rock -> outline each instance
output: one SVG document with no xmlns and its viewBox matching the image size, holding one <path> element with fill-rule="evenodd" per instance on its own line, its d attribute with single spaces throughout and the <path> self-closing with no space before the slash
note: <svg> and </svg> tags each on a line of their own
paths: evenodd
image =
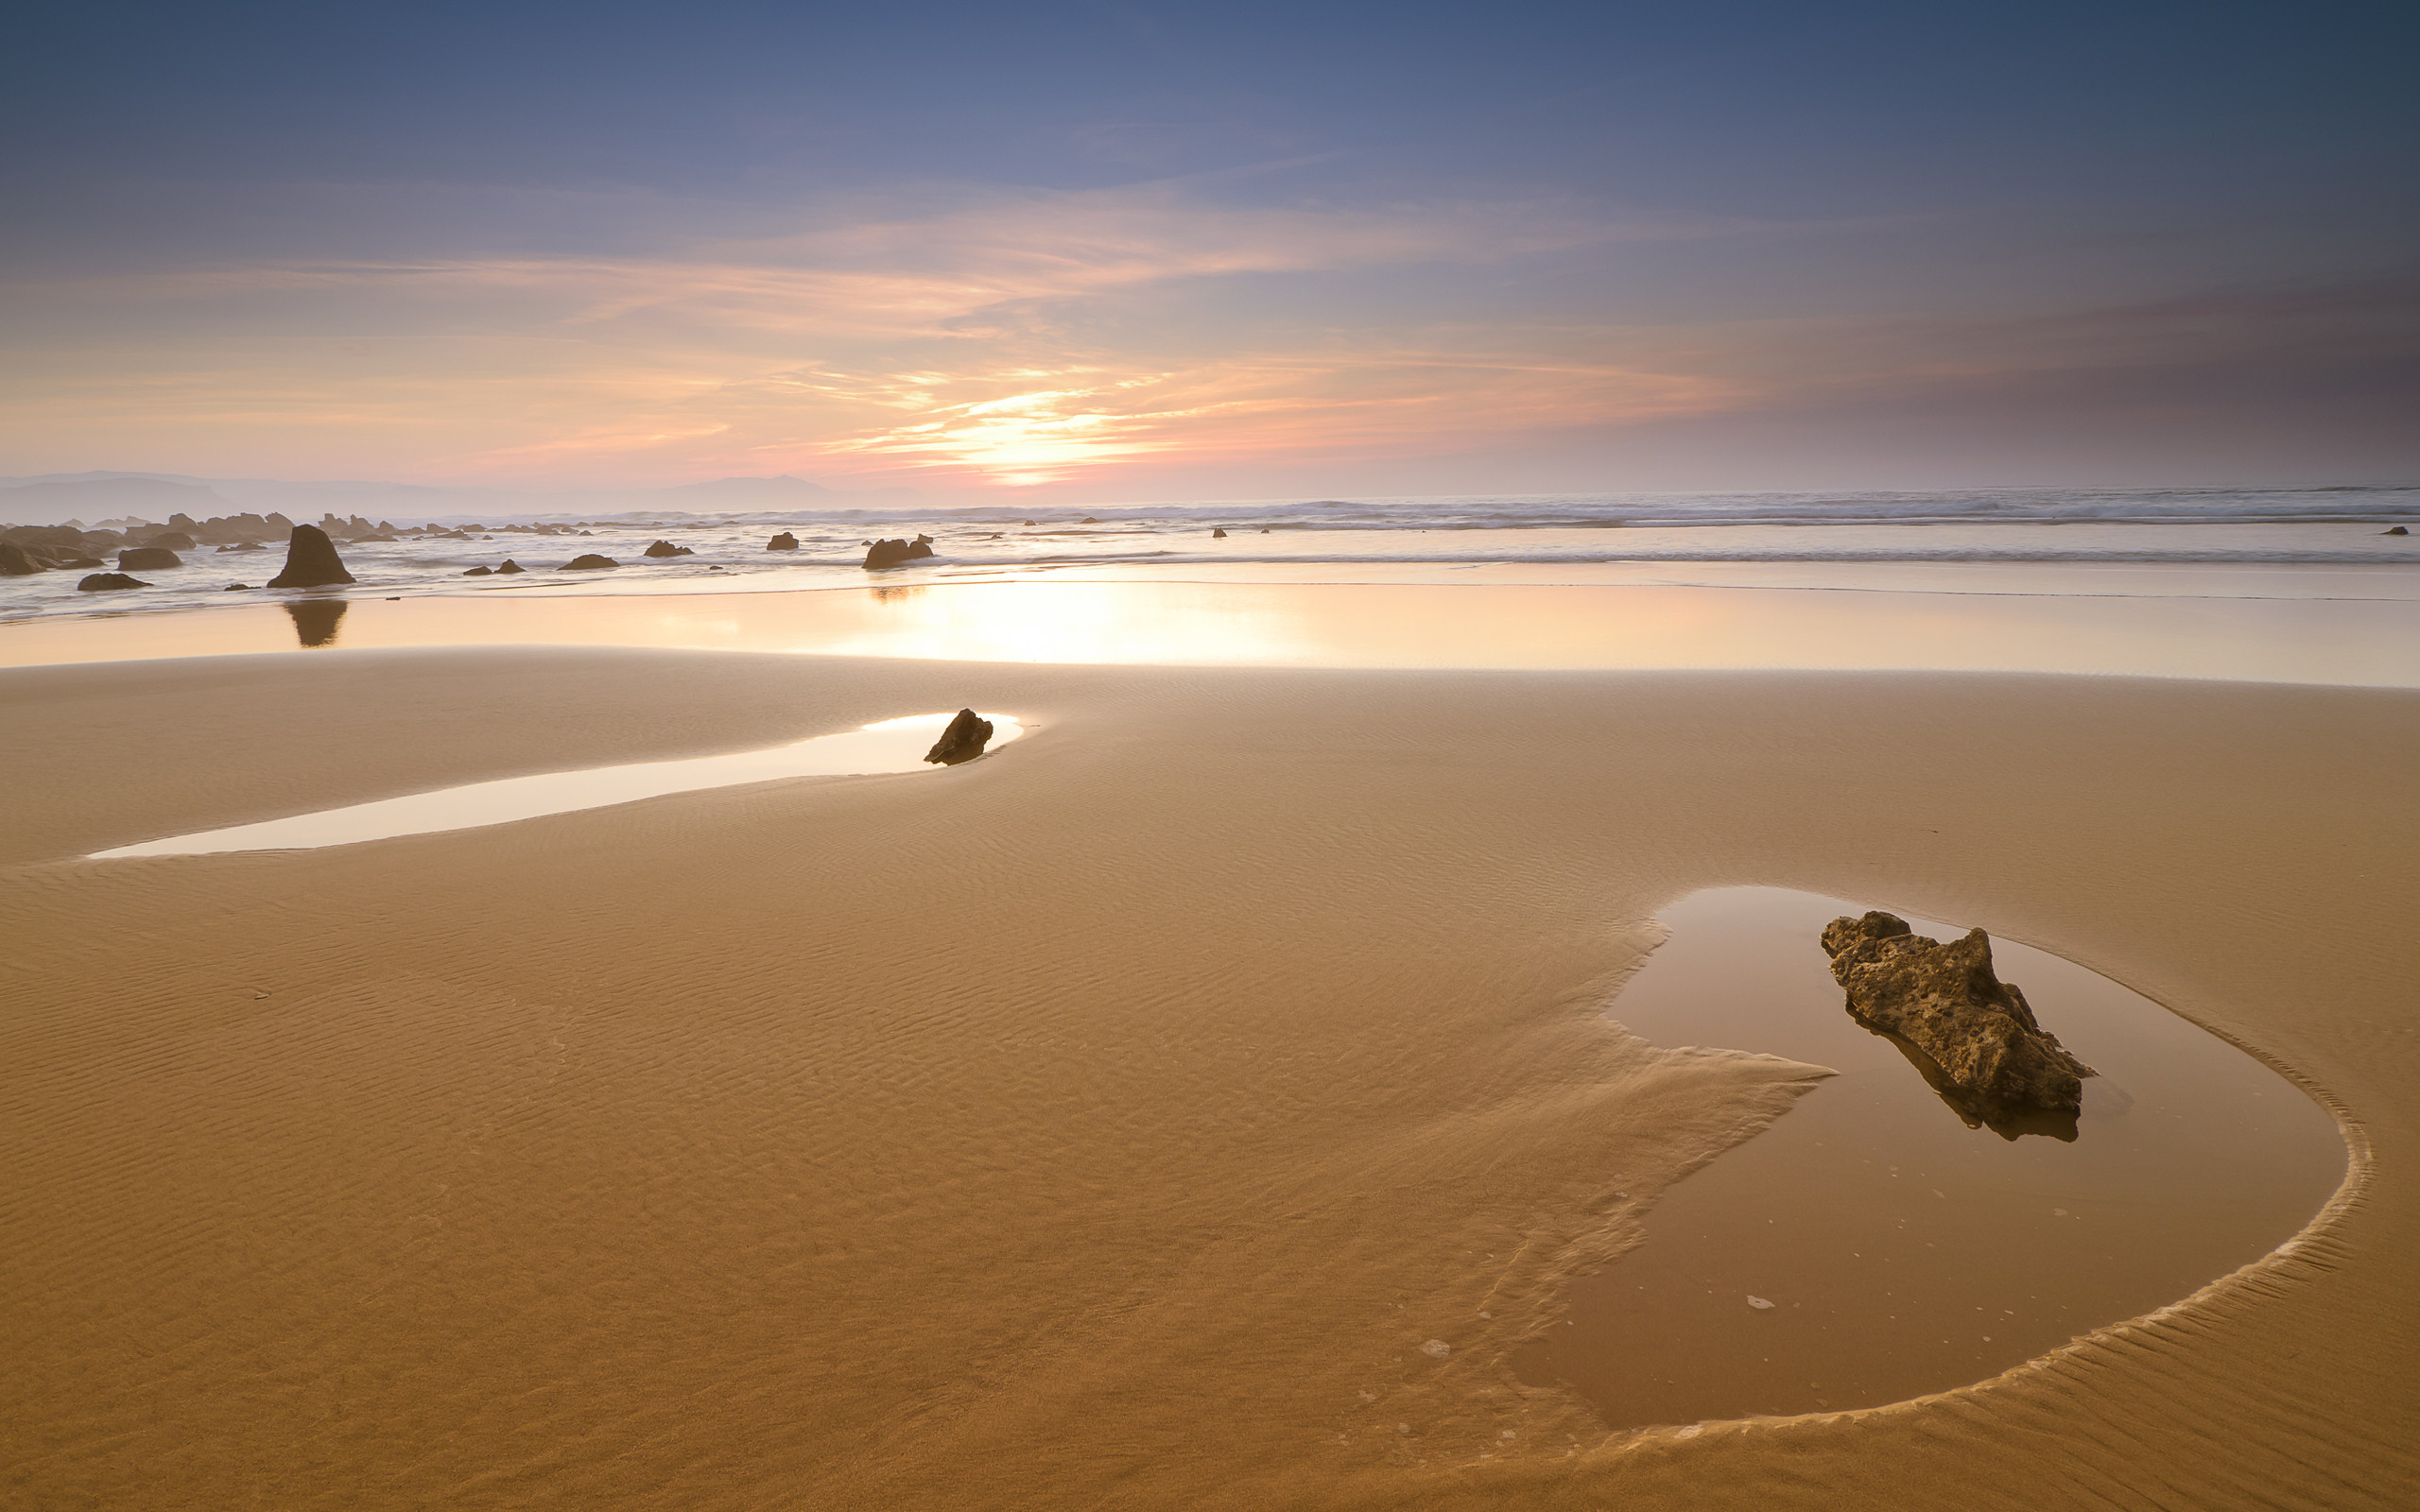
<svg viewBox="0 0 2420 1512">
<path fill-rule="evenodd" d="M 44 566 L 34 561 L 22 546 L 12 541 L 0 541 L 0 576 L 21 576 L 36 575 L 45 570 Z"/>
<path fill-rule="evenodd" d="M 878 540 L 870 544 L 863 565 L 869 569 L 891 568 L 910 560 L 933 556 L 929 538 L 921 536 L 912 541 L 901 539 Z"/>
<path fill-rule="evenodd" d="M 1858 919 L 1836 918 L 1821 936 L 1853 1018 L 1920 1051 L 1942 1074 L 1942 1093 L 1962 1111 L 1996 1125 L 2008 1115 L 2038 1109 L 2071 1114 L 2081 1108 L 2082 1078 L 2097 1074 L 2040 1027 L 2019 989 L 1996 978 L 1986 932 L 1977 928 L 1948 945 L 1912 934 L 1907 922 L 1888 913 L 1869 912 Z"/>
<path fill-rule="evenodd" d="M 2407 537 L 2410 533 L 2407 527 L 2402 525 L 2396 525 L 2380 532 L 2382 536 Z"/>
<path fill-rule="evenodd" d="M 794 534 L 785 531 L 770 538 L 765 549 L 771 551 L 794 551 L 800 549 L 800 544 Z"/>
<path fill-rule="evenodd" d="M 317 525 L 298 524 L 292 528 L 287 558 L 284 569 L 267 584 L 271 588 L 302 588 L 355 583 L 355 578 L 346 570 L 330 537 Z"/>
<path fill-rule="evenodd" d="M 981 755 L 994 730 L 994 724 L 981 718 L 971 709 L 962 709 L 952 720 L 924 760 L 930 764 L 956 765 L 970 761 Z"/>
<path fill-rule="evenodd" d="M 172 550 L 152 546 L 128 548 L 119 553 L 117 566 L 121 572 L 173 569 L 182 566 L 181 558 Z"/>
<path fill-rule="evenodd" d="M 604 556 L 591 553 L 580 555 L 558 570 L 596 570 L 614 568 L 618 566 L 618 561 Z"/>
<path fill-rule="evenodd" d="M 1092 524 L 1098 523 L 1097 517 L 1085 516 L 1078 523 L 1086 524 Z"/>
<path fill-rule="evenodd" d="M 80 592 L 116 591 L 152 586 L 123 573 L 105 572 L 87 576 L 79 581 L 78 587 Z"/>
<path fill-rule="evenodd" d="M 231 592 L 237 591 L 250 591 L 252 586 L 245 583 L 238 582 L 226 585 L 225 591 Z"/>
<path fill-rule="evenodd" d="M 527 570 L 511 558 L 508 558 L 494 569 L 495 574 L 500 576 L 524 574 Z"/>
<path fill-rule="evenodd" d="M 1264 527 L 1260 529 L 1259 533 L 1266 534 L 1272 533 L 1269 527 Z"/>
<path fill-rule="evenodd" d="M 169 530 L 154 534 L 143 543 L 147 547 L 164 549 L 171 552 L 196 550 L 198 544 L 193 537 L 182 530 Z"/>
<path fill-rule="evenodd" d="M 644 549 L 643 556 L 653 558 L 666 558 L 685 555 L 695 555 L 691 548 L 677 546 L 665 540 L 658 540 Z"/>
<path fill-rule="evenodd" d="M 1214 539 L 1226 539 L 1228 534 L 1222 527 L 1215 528 L 1212 534 Z"/>
<path fill-rule="evenodd" d="M 1036 521 L 1028 519 L 1022 522 L 1023 525 L 1028 526 L 1032 526 L 1036 524 Z"/>
<path fill-rule="evenodd" d="M 465 570 L 461 576 L 492 576 L 494 570 L 483 565 Z"/>
</svg>

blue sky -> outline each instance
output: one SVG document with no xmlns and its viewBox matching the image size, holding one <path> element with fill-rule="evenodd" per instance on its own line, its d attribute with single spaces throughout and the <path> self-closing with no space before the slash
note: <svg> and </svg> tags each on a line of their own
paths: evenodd
<svg viewBox="0 0 2420 1512">
<path fill-rule="evenodd" d="M 529 5 L 35 6 L 0 67 L 0 472 L 102 469 L 515 483 L 657 483 L 747 472 L 1079 497 L 2062 482 L 2360 481 L 2420 473 L 2420 112 L 2408 77 L 2420 29 L 2409 6 Z"/>
</svg>

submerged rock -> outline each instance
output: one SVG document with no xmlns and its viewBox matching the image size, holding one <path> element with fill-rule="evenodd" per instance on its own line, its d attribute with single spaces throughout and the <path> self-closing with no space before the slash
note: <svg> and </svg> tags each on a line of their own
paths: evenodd
<svg viewBox="0 0 2420 1512">
<path fill-rule="evenodd" d="M 869 569 L 878 569 L 901 565 L 909 560 L 933 557 L 929 537 L 919 536 L 912 541 L 901 539 L 878 540 L 870 543 L 863 566 Z"/>
<path fill-rule="evenodd" d="M 106 572 L 87 576 L 78 582 L 78 587 L 80 592 L 112 591 L 144 588 L 151 585 L 123 573 Z"/>
<path fill-rule="evenodd" d="M 618 567 L 618 562 L 613 558 L 593 553 L 580 555 L 558 570 L 599 570 Z"/>
<path fill-rule="evenodd" d="M 142 546 L 126 549 L 118 553 L 118 567 L 121 572 L 173 569 L 182 566 L 181 558 L 171 549 L 156 546 Z"/>
<path fill-rule="evenodd" d="M 273 588 L 298 588 L 351 584 L 356 579 L 346 570 L 330 537 L 317 525 L 300 524 L 293 526 L 285 566 L 267 586 Z"/>
<path fill-rule="evenodd" d="M 770 537 L 765 549 L 771 551 L 794 551 L 800 549 L 800 542 L 792 533 L 786 531 Z"/>
<path fill-rule="evenodd" d="M 1879 911 L 1831 921 L 1821 937 L 1853 1018 L 1918 1050 L 1941 1073 L 1944 1094 L 1985 1122 L 2033 1109 L 2073 1113 L 2081 1108 L 2083 1078 L 2097 1074 L 2040 1027 L 2020 990 L 1995 976 L 1988 936 L 1979 928 L 1947 944 L 1913 934 L 1905 920 Z"/>
<path fill-rule="evenodd" d="M 955 765 L 973 760 L 981 755 L 994 730 L 994 724 L 980 717 L 970 708 L 961 710 L 952 720 L 924 760 L 930 764 Z"/>
<path fill-rule="evenodd" d="M 666 540 L 656 540 L 643 551 L 643 556 L 653 558 L 664 558 L 685 555 L 694 555 L 693 549 L 683 546 L 677 546 Z"/>
<path fill-rule="evenodd" d="M 501 576 L 524 574 L 527 570 L 511 558 L 508 558 L 494 569 L 495 574 Z"/>
</svg>

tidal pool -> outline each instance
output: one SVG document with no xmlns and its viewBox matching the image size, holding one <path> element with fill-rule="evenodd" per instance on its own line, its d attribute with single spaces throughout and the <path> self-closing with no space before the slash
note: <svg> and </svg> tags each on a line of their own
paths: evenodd
<svg viewBox="0 0 2420 1512">
<path fill-rule="evenodd" d="M 869 774 L 920 769 L 953 713 L 908 715 L 775 747 L 714 756 L 541 774 L 480 782 L 262 822 L 166 838 L 95 852 L 94 859 L 316 848 L 405 835 L 477 827 L 688 791 L 793 777 Z M 994 713 L 990 749 L 1016 739 L 1024 730 L 1014 719 Z"/>
<path fill-rule="evenodd" d="M 2023 988 L 2042 1024 L 2095 1070 L 2072 1140 L 1969 1126 L 1891 1042 L 1848 1017 L 1818 937 L 1825 922 L 1876 905 L 1774 888 L 1732 887 L 1693 894 L 1661 915 L 1671 933 L 1607 1010 L 1623 1027 L 1651 1042 L 1765 1052 L 1836 1070 L 1769 1128 L 1678 1184 L 1646 1215 L 1644 1243 L 1570 1290 L 1568 1317 L 1512 1356 L 1522 1380 L 1574 1390 L 1615 1428 L 1875 1406 L 1981 1381 L 2089 1331 L 2171 1304 L 2292 1238 L 2324 1206 L 2345 1175 L 2346 1150 L 2332 1118 L 2271 1067 L 2128 988 L 2048 953 L 1995 937 L 1997 974 Z M 1916 933 L 1948 940 L 1965 928 L 1910 917 Z"/>
</svg>

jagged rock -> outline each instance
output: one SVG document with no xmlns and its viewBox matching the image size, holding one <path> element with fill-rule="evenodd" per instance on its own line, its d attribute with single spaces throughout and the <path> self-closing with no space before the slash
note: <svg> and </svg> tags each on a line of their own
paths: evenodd
<svg viewBox="0 0 2420 1512">
<path fill-rule="evenodd" d="M 79 592 L 98 592 L 142 588 L 152 586 L 123 573 L 106 572 L 87 576 L 79 581 L 78 587 Z"/>
<path fill-rule="evenodd" d="M 592 553 L 580 555 L 558 570 L 599 570 L 618 567 L 618 562 L 613 558 Z"/>
<path fill-rule="evenodd" d="M 2410 533 L 2407 527 L 2402 525 L 2396 525 L 2379 533 L 2384 536 L 2408 536 Z"/>
<path fill-rule="evenodd" d="M 490 576 L 493 575 L 493 569 L 481 565 L 464 571 L 461 576 Z"/>
<path fill-rule="evenodd" d="M 929 537 L 921 536 L 912 541 L 902 539 L 878 540 L 871 542 L 863 564 L 864 568 L 873 569 L 893 567 L 913 559 L 933 557 Z"/>
<path fill-rule="evenodd" d="M 0 576 L 21 576 L 37 575 L 45 570 L 45 566 L 33 560 L 23 547 L 12 541 L 0 541 Z"/>
<path fill-rule="evenodd" d="M 971 709 L 961 709 L 923 760 L 930 764 L 956 765 L 970 761 L 981 755 L 994 730 L 994 724 L 981 718 Z"/>
<path fill-rule="evenodd" d="M 527 571 L 511 558 L 508 558 L 494 569 L 496 575 L 502 576 L 516 575 Z"/>
<path fill-rule="evenodd" d="M 171 552 L 195 550 L 198 543 L 191 535 L 182 530 L 167 530 L 151 535 L 144 543 L 145 547 L 164 549 Z"/>
<path fill-rule="evenodd" d="M 1212 534 L 1214 539 L 1226 539 L 1228 534 L 1222 527 L 1215 528 Z"/>
<path fill-rule="evenodd" d="M 792 533 L 786 531 L 771 536 L 765 549 L 770 551 L 794 551 L 800 549 L 800 542 Z"/>
<path fill-rule="evenodd" d="M 1947 945 L 1914 934 L 1905 921 L 1886 912 L 1868 912 L 1858 919 L 1836 918 L 1821 936 L 1853 1017 L 1916 1048 L 1941 1072 L 1945 1094 L 1983 1120 L 2033 1108 L 2072 1113 L 2082 1105 L 2082 1078 L 2097 1074 L 2040 1026 L 2019 989 L 1996 978 L 1986 932 L 1979 928 Z"/>
<path fill-rule="evenodd" d="M 649 558 L 664 558 L 685 555 L 695 555 L 691 548 L 674 545 L 667 541 L 658 539 L 644 550 L 643 555 Z"/>
<path fill-rule="evenodd" d="M 322 528 L 300 524 L 292 528 L 287 558 L 284 569 L 267 584 L 271 588 L 302 588 L 355 583 L 356 579 L 346 570 L 332 541 Z"/>
<path fill-rule="evenodd" d="M 172 550 L 154 546 L 139 546 L 126 549 L 118 553 L 118 569 L 122 572 L 174 569 L 182 566 L 181 558 Z"/>
</svg>

